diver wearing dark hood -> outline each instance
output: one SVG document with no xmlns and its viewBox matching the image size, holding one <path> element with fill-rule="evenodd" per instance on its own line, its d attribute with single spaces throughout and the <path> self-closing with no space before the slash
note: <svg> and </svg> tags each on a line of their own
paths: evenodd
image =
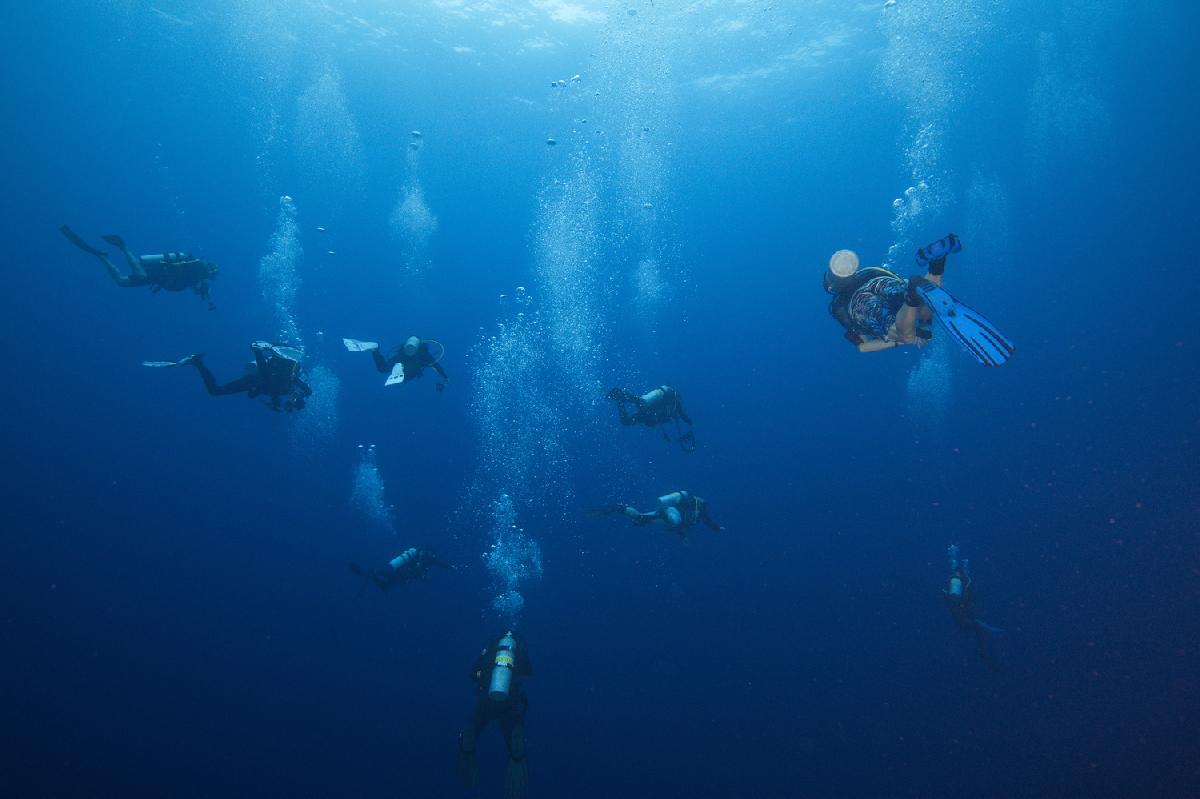
<svg viewBox="0 0 1200 799">
<path fill-rule="evenodd" d="M 684 409 L 679 391 L 670 385 L 662 385 L 642 395 L 638 395 L 623 388 L 613 388 L 607 393 L 607 398 L 616 402 L 621 425 L 629 426 L 641 424 L 651 428 L 674 422 L 680 446 L 686 451 L 695 451 L 695 440 L 692 421 Z M 682 431 L 679 424 L 682 420 L 688 427 L 687 431 Z M 669 441 L 669 436 L 664 430 L 663 437 Z M 632 406 L 632 413 L 627 409 L 627 405 Z"/>
<path fill-rule="evenodd" d="M 411 547 L 389 561 L 386 568 L 366 570 L 354 563 L 350 563 L 350 569 L 359 576 L 375 584 L 380 590 L 387 592 L 400 585 L 409 583 L 424 577 L 434 566 L 445 569 L 453 569 L 452 565 L 440 559 L 433 552 L 421 548 Z"/>
<path fill-rule="evenodd" d="M 217 265 L 182 252 L 173 252 L 138 256 L 127 247 L 121 236 L 113 234 L 102 237 L 104 241 L 120 249 L 124 255 L 130 270 L 129 275 L 122 275 L 103 251 L 92 247 L 67 226 L 63 225 L 59 230 L 70 242 L 85 252 L 98 258 L 110 276 L 119 287 L 132 287 L 151 286 L 154 293 L 163 290 L 174 292 L 192 289 L 195 294 L 207 302 L 210 310 L 216 310 L 209 294 L 210 284 L 219 272 Z"/>
<path fill-rule="evenodd" d="M 390 375 L 384 384 L 388 386 L 420 378 L 426 368 L 431 368 L 442 378 L 436 385 L 437 391 L 443 391 L 449 378 L 440 364 L 445 349 L 439 342 L 429 339 L 422 339 L 415 335 L 409 337 L 387 357 L 383 355 L 377 342 L 366 341 L 344 338 L 343 343 L 347 350 L 353 352 L 370 351 L 378 372 Z"/>
<path fill-rule="evenodd" d="M 304 371 L 299 362 L 304 353 L 286 345 L 259 341 L 251 344 L 254 361 L 247 363 L 244 376 L 224 384 L 218 384 L 213 374 L 202 361 L 203 353 L 193 354 L 177 361 L 145 361 L 142 365 L 160 368 L 191 366 L 197 369 L 208 393 L 217 396 L 245 393 L 251 398 L 264 397 L 273 410 L 293 411 L 303 409 L 312 391 L 304 379 Z"/>
<path fill-rule="evenodd" d="M 658 507 L 655 511 L 641 512 L 632 506 L 625 503 L 619 503 L 591 510 L 589 514 L 594 518 L 603 518 L 616 513 L 620 513 L 631 519 L 634 525 L 641 526 L 653 523 L 660 523 L 684 539 L 688 530 L 700 522 L 715 532 L 722 532 L 726 529 L 715 522 L 709 513 L 707 503 L 704 499 L 685 490 L 679 490 L 659 497 L 657 501 Z"/>
<path fill-rule="evenodd" d="M 467 788 L 478 785 L 478 766 L 475 749 L 478 736 L 490 722 L 497 721 L 503 734 L 509 757 L 506 773 L 505 799 L 524 799 L 527 793 L 528 773 L 525 742 L 524 720 L 528 705 L 527 697 L 519 682 L 533 673 L 524 637 L 510 630 L 493 643 L 483 649 L 472 666 L 470 678 L 478 690 L 474 717 L 459 736 L 458 753 L 458 770 L 460 778 Z"/>
<path fill-rule="evenodd" d="M 983 622 L 978 618 L 975 603 L 976 599 L 974 583 L 969 571 L 968 560 L 958 558 L 959 548 L 955 545 L 951 545 L 948 550 L 950 572 L 943 590 L 943 598 L 956 625 L 960 630 L 973 634 L 976 639 L 977 650 L 980 656 L 991 669 L 997 668 L 989 650 L 989 635 L 1004 633 L 1002 629 L 994 627 Z"/>
</svg>

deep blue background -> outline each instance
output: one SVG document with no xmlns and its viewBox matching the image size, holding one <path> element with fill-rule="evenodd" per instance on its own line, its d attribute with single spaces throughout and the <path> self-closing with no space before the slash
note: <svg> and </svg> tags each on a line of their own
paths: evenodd
<svg viewBox="0 0 1200 799">
<path fill-rule="evenodd" d="M 951 352 L 952 399 L 944 416 L 912 410 L 905 383 L 924 352 L 856 356 L 826 314 L 819 273 L 832 250 L 848 245 L 876 264 L 893 241 L 890 202 L 910 183 L 904 160 L 913 109 L 885 86 L 883 13 L 746 6 L 753 20 L 802 40 L 824 12 L 852 24 L 852 46 L 805 72 L 760 75 L 732 92 L 704 91 L 692 79 L 757 63 L 759 39 L 730 37 L 718 50 L 677 48 L 669 73 L 640 76 L 673 98 L 663 235 L 681 281 L 650 335 L 620 294 L 595 298 L 608 320 L 604 379 L 681 385 L 702 447 L 689 458 L 643 431 L 617 429 L 601 403 L 596 426 L 567 430 L 575 508 L 524 507 L 522 522 L 544 551 L 545 578 L 526 584 L 523 623 L 537 675 L 530 682 L 529 754 L 537 796 L 1065 796 L 1196 795 L 1200 772 L 1195 339 L 1196 113 L 1190 6 L 1164 3 L 1145 16 L 1062 3 L 994 9 L 969 54 L 946 59 L 960 104 L 942 110 L 944 169 L 958 199 L 925 220 L 924 240 L 965 228 L 969 177 L 978 167 L 995 176 L 1009 213 L 1000 231 L 974 220 L 1004 253 L 968 246 L 950 261 L 949 284 L 1018 341 L 1017 359 L 993 373 Z M 1 221 L 9 264 L 2 302 L 4 521 L 0 791 L 8 795 L 460 795 L 452 770 L 455 735 L 473 706 L 465 669 L 500 622 L 488 611 L 487 522 L 461 508 L 480 455 L 467 355 L 502 313 L 498 295 L 535 282 L 538 197 L 582 152 L 601 178 L 615 161 L 601 138 L 565 133 L 589 108 L 590 80 L 654 61 L 605 62 L 615 36 L 653 38 L 722 21 L 720 9 L 681 15 L 640 1 L 606 7 L 607 21 L 571 24 L 553 19 L 554 3 L 519 7 L 526 27 L 348 1 L 328 6 L 120 2 L 3 8 Z M 305 252 L 297 313 L 311 347 L 341 378 L 338 438 L 316 458 L 297 457 L 286 420 L 240 398 L 209 399 L 191 374 L 143 370 L 139 361 L 205 350 L 219 376 L 237 373 L 247 342 L 274 330 L 256 279 L 283 192 L 296 196 Z M 139 250 L 188 249 L 221 263 L 214 314 L 190 296 L 114 291 L 98 266 L 59 237 L 64 221 L 91 239 L 118 230 Z M 361 138 L 363 179 L 350 187 L 311 168 L 290 144 L 298 96 L 326 69 L 336 73 Z M 679 541 L 584 519 L 578 510 L 624 498 L 639 504 L 678 486 L 701 492 L 730 532 Z M 340 335 L 398 341 L 412 329 L 445 341 L 452 385 L 440 396 L 427 383 L 381 392 L 377 374 L 336 345 Z M 439 223 L 423 278 L 404 281 L 387 221 L 405 177 L 404 149 L 410 128 L 425 131 L 419 178 Z M 988 672 L 953 627 L 938 599 L 947 543 L 971 557 L 985 618 L 1011 631 L 1000 643 L 1001 674 Z M 344 562 L 380 562 L 412 542 L 437 548 L 466 568 L 389 595 L 360 593 Z M 1057 42 L 1063 103 L 1084 91 L 1105 111 L 1034 143 L 1039 35 Z M 402 509 L 395 539 L 372 530 L 348 502 L 357 443 L 376 442 L 389 499 Z M 494 730 L 483 740 L 484 796 L 500 796 L 502 749 Z M 595 269 L 624 275 L 641 253 L 626 241 Z M 602 180 L 601 233 L 621 226 L 613 186 Z M 548 82 L 580 72 L 586 89 L 567 101 Z M 349 21 L 357 15 L 389 27 L 382 42 Z M 955 4 L 899 0 L 900 6 L 932 15 Z M 265 140 L 266 107 L 280 114 L 279 140 Z M 519 42 L 542 34 L 558 46 L 523 51 Z M 936 26 L 923 57 L 940 59 Z M 598 466 L 591 429 L 607 437 Z"/>
</svg>

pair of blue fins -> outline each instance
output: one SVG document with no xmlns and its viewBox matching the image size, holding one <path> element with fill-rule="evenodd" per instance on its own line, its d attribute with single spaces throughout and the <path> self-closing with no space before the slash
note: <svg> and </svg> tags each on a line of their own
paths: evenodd
<svg viewBox="0 0 1200 799">
<path fill-rule="evenodd" d="M 1012 342 L 982 315 L 958 300 L 946 290 L 930 281 L 922 281 L 916 288 L 935 319 L 966 351 L 985 367 L 996 367 L 1004 365 L 1016 351 Z M 922 267 L 962 249 L 961 241 L 952 234 L 918 251 L 917 261 Z"/>
</svg>

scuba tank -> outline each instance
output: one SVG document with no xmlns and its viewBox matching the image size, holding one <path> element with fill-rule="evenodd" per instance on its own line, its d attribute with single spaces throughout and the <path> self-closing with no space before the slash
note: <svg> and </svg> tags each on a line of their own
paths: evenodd
<svg viewBox="0 0 1200 799">
<path fill-rule="evenodd" d="M 506 701 L 509 697 L 515 663 L 515 657 L 514 652 L 516 643 L 510 630 L 499 641 L 494 658 L 488 693 L 490 698 L 495 701 Z"/>
<path fill-rule="evenodd" d="M 666 387 L 659 387 L 641 396 L 640 399 L 643 406 L 655 406 L 666 398 Z"/>
<path fill-rule="evenodd" d="M 661 496 L 657 499 L 660 508 L 666 509 L 667 508 L 678 507 L 683 499 L 686 495 L 686 491 L 677 491 Z"/>
<path fill-rule="evenodd" d="M 398 556 L 390 561 L 389 564 L 393 569 L 398 570 L 415 562 L 418 553 L 416 548 L 410 548 Z"/>
<path fill-rule="evenodd" d="M 947 593 L 951 598 L 960 599 L 963 597 L 964 586 L 962 578 L 958 575 L 954 575 L 950 579 L 948 584 Z"/>
<path fill-rule="evenodd" d="M 661 511 L 666 522 L 671 528 L 678 528 L 682 526 L 683 522 L 683 515 L 680 509 L 681 502 L 688 496 L 687 491 L 677 491 L 661 496 L 657 500 Z"/>
</svg>

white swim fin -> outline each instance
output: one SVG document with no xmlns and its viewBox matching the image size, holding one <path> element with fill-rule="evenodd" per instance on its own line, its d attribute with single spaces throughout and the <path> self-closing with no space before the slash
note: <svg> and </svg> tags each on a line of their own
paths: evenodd
<svg viewBox="0 0 1200 799">
<path fill-rule="evenodd" d="M 347 350 L 351 352 L 364 352 L 378 349 L 380 345 L 376 342 L 362 341 L 349 338 L 343 338 L 343 343 Z"/>
<path fill-rule="evenodd" d="M 390 374 L 385 382 L 385 387 L 397 384 L 403 383 L 405 379 L 404 369 L 402 363 L 395 363 Z"/>
</svg>

